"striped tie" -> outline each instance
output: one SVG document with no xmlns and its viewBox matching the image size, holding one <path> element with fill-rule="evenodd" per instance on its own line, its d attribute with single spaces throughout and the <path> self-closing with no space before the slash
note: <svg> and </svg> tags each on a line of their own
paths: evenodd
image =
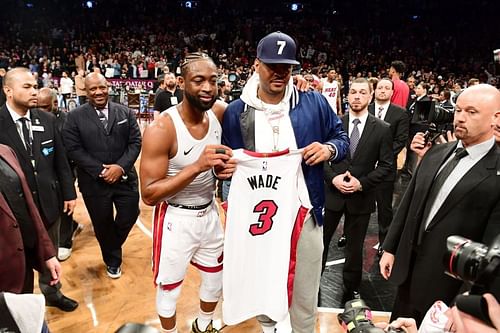
<svg viewBox="0 0 500 333">
<path fill-rule="evenodd" d="M 105 114 L 104 114 L 102 110 L 97 110 L 99 114 L 99 118 L 105 130 L 107 130 L 108 125 L 108 121 Z"/>
<path fill-rule="evenodd" d="M 362 122 L 357 118 L 355 118 L 352 122 L 354 125 L 354 127 L 351 133 L 350 140 L 350 148 L 351 158 L 353 157 L 358 145 L 360 137 L 360 133 L 358 127 L 358 125 Z"/>
</svg>

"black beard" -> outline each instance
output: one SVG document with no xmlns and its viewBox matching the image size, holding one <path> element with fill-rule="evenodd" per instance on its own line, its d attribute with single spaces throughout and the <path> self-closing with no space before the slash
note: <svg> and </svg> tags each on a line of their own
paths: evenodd
<svg viewBox="0 0 500 333">
<path fill-rule="evenodd" d="M 216 100 L 216 96 L 213 96 L 211 101 L 209 102 L 204 102 L 194 95 L 192 95 L 184 91 L 184 98 L 186 98 L 190 105 L 195 109 L 200 112 L 203 112 L 208 110 L 212 107 Z"/>
</svg>

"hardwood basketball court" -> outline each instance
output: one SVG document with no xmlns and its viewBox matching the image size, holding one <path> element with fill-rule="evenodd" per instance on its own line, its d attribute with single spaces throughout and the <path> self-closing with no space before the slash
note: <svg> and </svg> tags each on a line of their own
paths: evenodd
<svg viewBox="0 0 500 333">
<path fill-rule="evenodd" d="M 141 213 L 125 244 L 123 254 L 122 277 L 116 280 L 110 279 L 106 274 L 98 245 L 83 200 L 79 194 L 77 206 L 74 216 L 75 220 L 84 225 L 84 230 L 75 238 L 72 256 L 62 263 L 63 270 L 62 289 L 64 294 L 80 303 L 78 308 L 73 312 L 68 313 L 52 307 L 46 307 L 46 317 L 51 333 L 80 333 L 87 332 L 112 333 L 124 324 L 130 322 L 147 324 L 159 328 L 159 322 L 155 309 L 155 295 L 151 267 L 151 249 L 152 245 L 151 232 L 151 222 L 152 208 L 140 203 Z M 199 276 L 195 268 L 189 267 L 186 278 L 183 283 L 182 290 L 177 306 L 177 326 L 180 333 L 190 332 L 191 324 L 198 314 L 198 299 Z M 337 320 L 337 314 L 341 309 L 320 309 L 315 333 L 333 333 L 342 332 Z M 221 331 L 225 333 L 261 333 L 261 328 L 257 321 L 253 319 L 236 326 L 227 326 Z M 214 327 L 222 327 L 220 303 L 216 313 Z M 375 313 L 377 321 L 387 321 L 389 316 L 385 313 Z M 282 325 L 278 332 L 291 332 L 287 325 Z"/>
</svg>

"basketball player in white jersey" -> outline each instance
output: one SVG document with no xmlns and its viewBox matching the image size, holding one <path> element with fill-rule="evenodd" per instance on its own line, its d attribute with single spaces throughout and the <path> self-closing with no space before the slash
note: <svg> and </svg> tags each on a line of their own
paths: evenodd
<svg viewBox="0 0 500 333">
<path fill-rule="evenodd" d="M 222 290 L 222 268 L 223 234 L 214 200 L 215 180 L 212 168 L 224 168 L 231 155 L 231 151 L 228 147 L 221 145 L 221 128 L 220 123 L 225 105 L 215 104 L 217 93 L 217 72 L 215 64 L 206 54 L 200 53 L 188 54 L 181 68 L 181 86 L 184 90 L 184 101 L 170 108 L 148 127 L 144 133 L 140 171 L 142 200 L 149 205 L 156 205 L 154 213 L 153 271 L 157 292 L 156 302 L 163 332 L 176 333 L 176 303 L 188 264 L 192 264 L 199 269 L 201 277 L 200 296 L 200 310 L 198 318 L 193 322 L 192 333 L 215 333 L 219 331 L 212 326 L 212 317 Z M 218 178 L 227 178 L 232 172 L 231 168 L 225 168 Z"/>
<path fill-rule="evenodd" d="M 318 88 L 322 93 L 325 97 L 333 110 L 336 114 L 340 114 L 341 106 L 340 108 L 341 103 L 340 94 L 340 90 L 338 82 L 336 79 L 336 72 L 334 69 L 330 69 L 327 74 L 327 78 L 321 81 Z"/>
</svg>

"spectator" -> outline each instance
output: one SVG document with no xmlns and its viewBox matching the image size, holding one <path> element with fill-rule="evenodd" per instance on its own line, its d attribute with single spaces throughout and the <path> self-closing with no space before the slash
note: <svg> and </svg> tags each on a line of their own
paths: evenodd
<svg viewBox="0 0 500 333">
<path fill-rule="evenodd" d="M 82 105 L 86 103 L 87 97 L 86 98 L 85 84 L 84 79 L 85 81 L 85 73 L 83 69 L 78 69 L 78 73 L 75 77 L 75 87 L 76 93 L 78 100 L 78 105 Z"/>
<path fill-rule="evenodd" d="M 74 81 L 68 76 L 67 72 L 63 71 L 62 74 L 62 78 L 61 76 L 59 84 L 60 88 L 60 92 L 63 97 L 63 102 L 66 109 L 68 109 L 68 107 L 67 100 L 70 98 L 73 91 Z"/>
<path fill-rule="evenodd" d="M 401 79 L 403 75 L 406 68 L 405 64 L 402 61 L 396 60 L 391 63 L 391 66 L 389 72 L 390 77 L 394 84 L 394 92 L 391 98 L 391 103 L 395 104 L 403 108 L 405 108 L 407 104 L 409 96 L 409 88 L 407 84 Z"/>
</svg>

